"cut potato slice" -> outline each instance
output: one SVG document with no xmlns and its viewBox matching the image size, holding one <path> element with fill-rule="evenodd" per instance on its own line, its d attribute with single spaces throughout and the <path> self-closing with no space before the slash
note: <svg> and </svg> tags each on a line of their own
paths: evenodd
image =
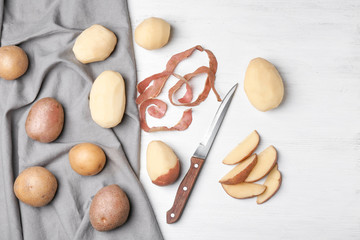
<svg viewBox="0 0 360 240">
<path fill-rule="evenodd" d="M 249 135 L 239 144 L 227 155 L 223 161 L 224 164 L 232 165 L 240 162 L 244 160 L 252 154 L 258 145 L 260 140 L 260 138 L 256 130 L 255 130 Z"/>
<path fill-rule="evenodd" d="M 260 204 L 264 203 L 265 202 L 271 198 L 278 190 L 280 187 L 282 181 L 282 177 L 280 172 L 278 169 L 278 165 L 276 164 L 269 174 L 264 183 L 265 187 L 266 185 L 266 190 L 260 195 L 257 198 L 257 203 Z"/>
<path fill-rule="evenodd" d="M 236 184 L 242 182 L 244 182 L 246 178 L 247 178 L 251 171 L 255 166 L 257 162 L 257 155 L 253 154 L 245 160 L 243 161 L 235 167 L 228 173 L 223 177 L 221 178 L 219 182 L 225 184 Z"/>
<path fill-rule="evenodd" d="M 252 183 L 240 183 L 238 184 L 232 185 L 222 184 L 222 186 L 227 194 L 234 198 L 240 199 L 249 198 L 262 194 L 266 189 L 266 186 L 258 184 Z"/>
<path fill-rule="evenodd" d="M 277 153 L 276 149 L 272 146 L 269 146 L 269 147 L 259 154 L 257 159 L 257 163 L 246 179 L 245 182 L 255 182 L 261 179 L 267 175 L 271 170 L 273 168 L 277 161 Z"/>
</svg>

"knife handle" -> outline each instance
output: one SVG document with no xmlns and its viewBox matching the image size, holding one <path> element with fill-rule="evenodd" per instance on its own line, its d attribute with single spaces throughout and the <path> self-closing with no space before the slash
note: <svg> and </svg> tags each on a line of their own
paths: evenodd
<svg viewBox="0 0 360 240">
<path fill-rule="evenodd" d="M 181 183 L 177 191 L 175 199 L 173 205 L 171 209 L 167 211 L 167 223 L 170 224 L 175 222 L 180 218 L 183 211 L 190 195 L 196 180 L 204 162 L 204 159 L 193 157 L 191 159 L 191 165 L 187 173 Z"/>
</svg>

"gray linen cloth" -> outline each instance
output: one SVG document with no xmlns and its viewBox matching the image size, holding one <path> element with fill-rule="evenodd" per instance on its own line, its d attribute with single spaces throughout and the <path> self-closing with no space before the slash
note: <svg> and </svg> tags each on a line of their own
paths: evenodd
<svg viewBox="0 0 360 240">
<path fill-rule="evenodd" d="M 0 236 L 3 240 L 32 239 L 145 239 L 149 240 L 163 239 L 150 204 L 138 179 L 139 165 L 139 142 L 140 132 L 137 108 L 134 101 L 135 97 L 136 75 L 130 24 L 126 0 L 38 0 L 34 1 L 14 0 L 0 0 L 0 10 L 1 46 L 10 45 L 18 45 L 27 52 L 30 64 L 27 73 L 16 81 L 0 80 Z M 88 103 L 88 96 L 94 79 L 105 70 L 119 71 L 125 79 L 127 98 L 126 110 L 122 123 L 113 129 L 105 129 L 95 124 L 91 118 Z M 93 229 L 89 221 L 89 207 L 93 197 L 100 188 L 111 184 L 118 184 L 128 195 L 131 205 L 131 210 L 128 221 L 120 228 L 107 232 L 99 232 Z M 65 113 L 65 123 L 63 131 L 59 138 L 51 143 L 42 143 L 34 141 L 28 137 L 25 131 L 25 121 L 32 104 L 43 97 L 53 97 L 63 105 Z M 58 190 L 52 202 L 46 206 L 38 208 L 31 207 L 17 200 L 13 192 L 13 182 L 21 171 L 32 166 L 43 166 L 52 172 L 58 180 Z M 106 61 L 84 65 L 76 60 L 72 51 L 72 47 L 77 36 L 85 29 L 94 24 L 101 24 L 113 31 L 119 37 L 116 49 Z M 76 143 L 91 142 L 103 147 L 107 157 L 107 162 L 102 172 L 95 176 L 80 176 L 71 169 L 68 159 L 68 152 Z"/>
</svg>

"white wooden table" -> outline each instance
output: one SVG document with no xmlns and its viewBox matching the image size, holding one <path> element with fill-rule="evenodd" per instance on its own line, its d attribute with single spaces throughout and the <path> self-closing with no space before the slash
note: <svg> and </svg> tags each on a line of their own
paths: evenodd
<svg viewBox="0 0 360 240">
<path fill-rule="evenodd" d="M 209 0 L 165 0 L 128 0 L 133 30 L 143 19 L 154 16 L 166 19 L 172 25 L 172 35 L 169 44 L 160 50 L 148 51 L 141 48 L 134 43 L 139 80 L 164 70 L 167 60 L 174 54 L 199 44 L 213 51 L 219 62 L 216 86 L 222 98 L 234 83 L 240 84 L 229 110 L 180 221 L 169 226 L 166 222 L 166 212 L 172 205 L 178 185 L 188 169 L 190 158 L 200 140 L 205 133 L 219 104 L 212 92 L 204 103 L 193 109 L 193 124 L 184 132 L 142 133 L 141 160 L 141 171 L 140 178 L 151 202 L 165 239 L 170 240 L 197 239 L 360 239 L 360 1 L 314 0 L 309 1 L 263 0 L 229 0 L 225 1 Z M 218 180 L 232 168 L 220 162 L 230 150 L 255 128 L 262 138 L 257 153 L 271 144 L 277 148 L 279 155 L 278 164 L 283 176 L 283 185 L 277 194 L 268 203 L 257 205 L 255 199 L 237 200 L 225 194 Z M 248 62 L 255 57 L 264 57 L 276 66 L 283 78 L 286 92 L 285 99 L 278 109 L 264 113 L 256 110 L 248 101 L 243 89 L 243 79 Z M 151 183 L 146 170 L 146 145 L 153 140 L 162 140 L 172 147 L 180 159 L 182 166 L 181 176 L 174 185 L 159 188 Z M 182 75 L 208 63 L 205 54 L 197 53 L 175 70 Z M 178 108 L 171 105 L 165 119 L 149 122 L 155 125 L 176 123 L 185 108 Z M 201 91 L 204 78 L 194 80 L 195 97 Z M 166 100 L 167 90 L 175 80 L 171 79 L 160 98 Z"/>
</svg>

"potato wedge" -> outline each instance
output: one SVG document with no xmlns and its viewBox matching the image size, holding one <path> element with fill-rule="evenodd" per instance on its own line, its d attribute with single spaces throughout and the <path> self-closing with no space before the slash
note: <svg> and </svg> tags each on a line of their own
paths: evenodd
<svg viewBox="0 0 360 240">
<path fill-rule="evenodd" d="M 239 144 L 227 155 L 223 161 L 224 164 L 231 165 L 238 163 L 244 160 L 248 157 L 254 152 L 258 145 L 260 140 L 260 138 L 256 130 L 255 130 L 249 135 Z"/>
<path fill-rule="evenodd" d="M 242 182 L 244 182 L 246 178 L 247 178 L 251 171 L 255 166 L 257 162 L 257 155 L 253 154 L 245 160 L 240 163 L 229 172 L 223 177 L 221 178 L 219 182 L 225 184 L 236 184 Z"/>
<path fill-rule="evenodd" d="M 281 173 L 278 169 L 278 165 L 276 164 L 267 177 L 264 183 L 264 184 L 266 187 L 266 189 L 262 194 L 258 195 L 257 199 L 257 203 L 260 204 L 264 203 L 265 202 L 271 198 L 279 189 L 281 185 L 282 179 Z"/>
<path fill-rule="evenodd" d="M 249 198 L 254 197 L 261 194 L 266 190 L 266 186 L 260 184 L 250 183 L 241 183 L 233 185 L 222 184 L 222 186 L 227 194 L 234 198 L 241 199 Z"/>
<path fill-rule="evenodd" d="M 255 182 L 261 179 L 267 175 L 272 169 L 276 163 L 277 161 L 277 152 L 275 148 L 271 145 L 263 151 L 258 155 L 257 163 L 246 179 L 245 182 Z"/>
</svg>

